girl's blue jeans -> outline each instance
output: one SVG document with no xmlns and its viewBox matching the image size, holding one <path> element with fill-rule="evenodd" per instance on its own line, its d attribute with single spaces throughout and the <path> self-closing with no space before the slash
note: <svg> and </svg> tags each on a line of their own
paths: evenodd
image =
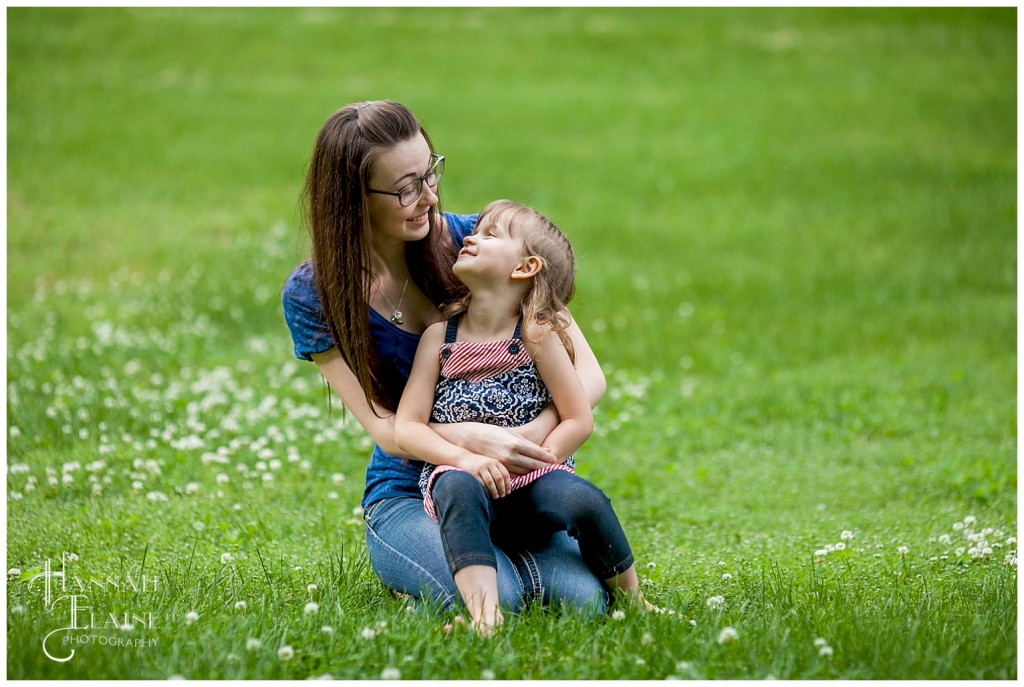
<svg viewBox="0 0 1024 687">
<path fill-rule="evenodd" d="M 565 471 L 550 472 L 498 499 L 492 499 L 478 480 L 467 472 L 450 471 L 439 475 L 433 487 L 433 497 L 448 565 L 453 574 L 467 566 L 482 565 L 497 567 L 492 540 L 506 549 L 527 549 L 543 545 L 556 533 L 565 531 L 578 542 L 583 562 L 598 579 L 607 580 L 633 566 L 633 556 L 623 530 L 607 496 L 597 487 L 573 473 Z"/>
<path fill-rule="evenodd" d="M 451 608 L 459 598 L 437 524 L 425 512 L 422 500 L 414 497 L 388 498 L 370 505 L 364 513 L 369 558 L 375 574 L 390 589 Z M 538 601 L 546 605 L 575 607 L 587 613 L 603 614 L 608 600 L 603 584 L 588 568 L 581 556 L 579 545 L 563 530 L 544 538 L 535 537 L 524 546 L 490 545 L 496 565 L 501 607 L 514 612 L 520 611 L 529 603 Z"/>
</svg>

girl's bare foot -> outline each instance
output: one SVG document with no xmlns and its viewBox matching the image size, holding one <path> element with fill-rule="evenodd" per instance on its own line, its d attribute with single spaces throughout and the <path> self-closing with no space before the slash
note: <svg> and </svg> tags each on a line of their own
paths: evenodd
<svg viewBox="0 0 1024 687">
<path fill-rule="evenodd" d="M 461 615 L 456 615 L 451 623 L 446 623 L 442 628 L 442 634 L 449 635 L 456 627 L 465 628 L 469 626 Z"/>
<path fill-rule="evenodd" d="M 486 610 L 481 614 L 481 617 L 474 619 L 471 624 L 472 629 L 481 637 L 488 638 L 492 636 L 499 626 L 503 625 L 504 619 L 499 607 L 493 607 L 493 613 Z"/>
</svg>

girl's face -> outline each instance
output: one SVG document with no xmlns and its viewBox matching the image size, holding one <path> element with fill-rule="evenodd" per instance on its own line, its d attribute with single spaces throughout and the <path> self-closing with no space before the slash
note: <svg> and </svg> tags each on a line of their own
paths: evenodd
<svg viewBox="0 0 1024 687">
<path fill-rule="evenodd" d="M 510 213 L 498 212 L 485 216 L 475 229 L 473 234 L 465 238 L 463 247 L 453 268 L 454 273 L 462 279 L 466 276 L 475 275 L 492 277 L 498 279 L 508 278 L 522 262 L 525 255 L 524 240 L 516 234 L 523 230 L 512 231 Z"/>
<path fill-rule="evenodd" d="M 370 223 L 376 237 L 388 237 L 404 241 L 416 241 L 424 238 L 429 230 L 429 214 L 438 202 L 437 189 L 423 182 L 419 199 L 404 208 L 396 196 L 379 193 L 367 193 L 367 203 Z M 426 174 L 431 168 L 433 161 L 430 148 L 421 133 L 382 152 L 370 166 L 368 189 L 397 193 L 410 183 Z"/>
</svg>

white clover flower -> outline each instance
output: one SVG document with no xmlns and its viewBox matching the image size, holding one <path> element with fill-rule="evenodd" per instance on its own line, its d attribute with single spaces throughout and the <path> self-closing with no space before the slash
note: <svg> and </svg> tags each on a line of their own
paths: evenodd
<svg viewBox="0 0 1024 687">
<path fill-rule="evenodd" d="M 619 609 L 612 612 L 611 617 L 614 620 L 624 620 L 626 616 L 625 611 Z"/>
<path fill-rule="evenodd" d="M 1006 539 L 1005 544 L 1009 547 L 1013 547 L 1016 545 L 1017 541 L 1015 537 L 1010 537 Z"/>
<path fill-rule="evenodd" d="M 186 613 L 185 620 L 187 625 L 191 625 L 199 620 L 199 614 L 194 611 L 190 611 Z"/>
<path fill-rule="evenodd" d="M 964 524 L 962 523 L 963 522 L 953 523 L 952 528 L 955 531 L 960 531 L 964 529 Z"/>
<path fill-rule="evenodd" d="M 689 622 L 692 628 L 697 626 L 697 622 L 695 619 L 690 619 Z"/>
<path fill-rule="evenodd" d="M 657 564 L 654 562 L 650 562 L 646 564 L 647 569 L 652 570 L 656 568 Z"/>
<path fill-rule="evenodd" d="M 897 551 L 901 557 L 903 557 L 909 552 L 909 548 L 906 546 L 902 546 L 898 547 Z"/>
<path fill-rule="evenodd" d="M 26 610 L 25 606 L 19 604 L 11 607 L 11 612 L 16 615 L 24 615 Z"/>
<path fill-rule="evenodd" d="M 708 598 L 706 604 L 708 608 L 715 609 L 719 608 L 723 606 L 725 602 L 724 596 L 720 595 L 716 595 Z"/>
<path fill-rule="evenodd" d="M 381 680 L 398 680 L 402 677 L 399 668 L 390 666 L 384 668 L 381 673 Z"/>
<path fill-rule="evenodd" d="M 943 545 L 951 545 L 952 539 L 949 534 L 943 534 L 938 537 L 938 542 Z"/>
<path fill-rule="evenodd" d="M 315 602 L 311 601 L 305 605 L 304 612 L 305 614 L 309 615 L 317 613 L 319 609 L 319 605 Z"/>
<path fill-rule="evenodd" d="M 652 644 L 654 640 L 653 636 L 649 633 L 644 633 L 640 640 L 643 645 L 648 645 Z"/>
<path fill-rule="evenodd" d="M 827 549 L 819 549 L 814 552 L 814 556 L 817 558 L 821 558 L 826 556 L 829 552 Z"/>
<path fill-rule="evenodd" d="M 193 495 L 199 491 L 200 487 L 199 483 L 194 482 L 186 484 L 185 491 L 187 495 Z"/>
<path fill-rule="evenodd" d="M 227 484 L 230 480 L 229 476 L 224 473 L 218 473 L 216 476 L 216 480 L 217 484 L 222 485 Z"/>
<path fill-rule="evenodd" d="M 230 552 L 226 552 L 221 555 L 220 559 L 222 564 L 226 564 L 230 562 L 235 559 Z"/>
<path fill-rule="evenodd" d="M 954 552 L 956 556 L 961 556 L 965 553 L 966 549 L 963 547 L 957 547 Z"/>
<path fill-rule="evenodd" d="M 260 639 L 256 638 L 248 638 L 246 642 L 246 646 L 247 650 L 254 650 L 258 649 L 262 647 L 262 643 Z"/>
<path fill-rule="evenodd" d="M 728 581 L 732 579 L 733 575 L 729 573 L 725 573 L 721 576 L 723 581 Z"/>
<path fill-rule="evenodd" d="M 282 661 L 288 662 L 294 658 L 294 652 L 293 648 L 289 645 L 282 645 L 278 650 L 278 658 Z"/>
<path fill-rule="evenodd" d="M 364 640 L 369 640 L 373 639 L 376 635 L 376 630 L 370 627 L 366 627 L 362 629 L 361 635 Z"/>
<path fill-rule="evenodd" d="M 821 637 L 819 637 L 814 639 L 813 643 L 816 648 L 819 648 L 827 645 L 827 640 Z"/>
<path fill-rule="evenodd" d="M 846 546 L 845 542 L 843 541 L 839 541 L 841 542 L 837 542 L 834 546 L 834 550 L 836 551 L 840 551 L 845 550 Z"/>
<path fill-rule="evenodd" d="M 977 520 L 973 515 L 969 515 L 964 518 L 963 522 L 964 526 L 969 528 L 976 524 Z"/>
<path fill-rule="evenodd" d="M 849 530 L 842 530 L 840 539 L 845 541 L 853 539 L 855 536 L 854 532 Z"/>
<path fill-rule="evenodd" d="M 21 576 L 21 570 L 18 568 L 10 568 L 7 573 L 9 578 L 16 578 Z"/>
<path fill-rule="evenodd" d="M 168 500 L 167 496 L 161 492 L 157 491 L 152 491 L 147 494 L 146 498 L 150 501 L 155 502 L 162 502 Z"/>
<path fill-rule="evenodd" d="M 331 626 L 329 625 L 325 625 L 321 627 L 321 632 L 325 634 L 333 634 L 334 630 L 335 629 Z"/>
<path fill-rule="evenodd" d="M 307 592 L 311 594 L 316 591 L 317 591 L 318 587 L 315 583 L 312 583 L 307 586 Z"/>
<path fill-rule="evenodd" d="M 834 654 L 832 647 L 827 645 L 824 645 L 819 648 L 819 656 L 826 658 L 831 658 Z"/>
<path fill-rule="evenodd" d="M 339 473 L 335 473 L 330 476 L 332 481 L 335 486 L 340 486 L 344 482 L 346 478 L 344 474 Z"/>
<path fill-rule="evenodd" d="M 481 671 L 480 678 L 482 680 L 494 680 L 496 676 L 495 672 L 490 669 L 484 669 Z"/>
<path fill-rule="evenodd" d="M 729 644 L 735 642 L 739 636 L 737 631 L 732 627 L 727 626 L 721 630 L 718 636 L 717 641 L 718 644 L 723 645 Z"/>
<path fill-rule="evenodd" d="M 236 610 L 246 610 L 247 606 L 247 604 L 245 600 L 241 600 L 236 602 L 234 606 Z"/>
</svg>

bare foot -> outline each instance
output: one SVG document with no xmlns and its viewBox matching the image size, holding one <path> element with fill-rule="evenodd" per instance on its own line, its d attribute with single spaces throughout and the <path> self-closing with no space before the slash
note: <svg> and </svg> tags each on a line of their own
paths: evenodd
<svg viewBox="0 0 1024 687">
<path fill-rule="evenodd" d="M 675 611 L 671 609 L 667 609 L 659 607 L 649 602 L 645 599 L 643 599 L 643 606 L 646 611 L 649 612 L 666 615 L 676 615 Z"/>
<path fill-rule="evenodd" d="M 503 616 L 499 608 L 493 607 L 493 613 L 485 610 L 481 617 L 473 620 L 471 624 L 472 629 L 481 637 L 488 638 L 492 636 L 499 626 L 503 624 L 504 620 Z"/>
</svg>

